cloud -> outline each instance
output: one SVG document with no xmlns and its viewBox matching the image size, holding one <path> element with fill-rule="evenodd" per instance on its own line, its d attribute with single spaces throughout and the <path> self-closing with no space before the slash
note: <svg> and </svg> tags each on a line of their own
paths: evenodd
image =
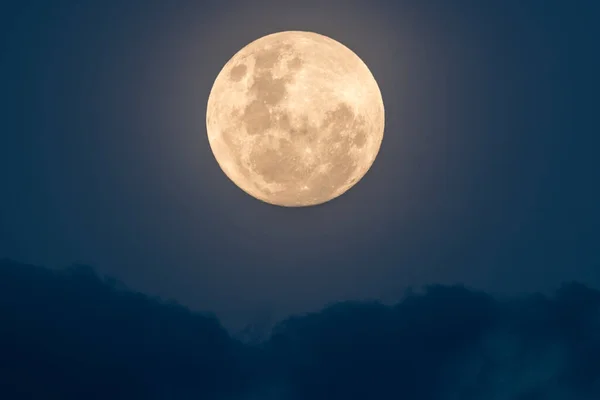
<svg viewBox="0 0 600 400">
<path fill-rule="evenodd" d="M 0 267 L 0 398 L 13 399 L 28 398 L 103 399 L 107 398 L 261 400 L 329 399 L 508 400 L 588 400 L 600 398 L 600 292 L 579 284 L 566 284 L 551 296 L 537 294 L 504 300 L 459 286 L 431 286 L 420 292 L 409 293 L 394 307 L 372 302 L 348 302 L 332 305 L 317 313 L 291 317 L 277 324 L 267 340 L 250 344 L 233 339 L 213 315 L 194 313 L 180 305 L 135 293 L 110 280 L 97 276 L 92 269 L 81 266 L 59 271 L 2 260 Z"/>
</svg>

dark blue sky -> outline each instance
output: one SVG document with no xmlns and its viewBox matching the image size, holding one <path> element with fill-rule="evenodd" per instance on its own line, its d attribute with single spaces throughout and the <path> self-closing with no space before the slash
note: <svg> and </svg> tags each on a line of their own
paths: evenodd
<svg viewBox="0 0 600 400">
<path fill-rule="evenodd" d="M 595 160 L 600 144 L 597 111 L 599 61 L 597 15 L 594 1 L 348 1 L 326 2 L 162 1 L 4 1 L 0 15 L 0 185 L 0 256 L 56 267 L 76 262 L 89 264 L 139 290 L 176 299 L 194 309 L 215 311 L 227 326 L 239 326 L 263 313 L 284 314 L 315 309 L 329 302 L 370 297 L 394 299 L 408 286 L 436 283 L 463 283 L 500 294 L 554 288 L 564 281 L 575 280 L 600 287 L 600 163 Z M 266 205 L 247 196 L 224 176 L 210 152 L 205 129 L 205 106 L 211 86 L 222 65 L 241 47 L 260 36 L 280 30 L 310 30 L 329 36 L 352 48 L 371 69 L 380 86 L 386 107 L 386 129 L 381 151 L 369 174 L 347 194 L 323 206 L 305 209 L 284 209 Z"/>
</svg>

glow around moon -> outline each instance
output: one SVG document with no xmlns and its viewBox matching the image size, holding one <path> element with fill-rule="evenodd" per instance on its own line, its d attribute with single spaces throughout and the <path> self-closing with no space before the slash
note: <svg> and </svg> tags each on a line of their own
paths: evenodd
<svg viewBox="0 0 600 400">
<path fill-rule="evenodd" d="M 224 173 L 239 187 L 251 196 L 271 204 L 290 207 L 317 205 L 338 197 L 358 182 L 368 171 L 376 157 L 382 142 L 384 127 L 384 106 L 379 88 L 369 69 L 355 53 L 340 43 L 328 37 L 311 32 L 289 31 L 268 35 L 249 44 L 232 57 L 217 76 L 209 96 L 206 119 L 209 142 L 214 155 Z"/>
</svg>

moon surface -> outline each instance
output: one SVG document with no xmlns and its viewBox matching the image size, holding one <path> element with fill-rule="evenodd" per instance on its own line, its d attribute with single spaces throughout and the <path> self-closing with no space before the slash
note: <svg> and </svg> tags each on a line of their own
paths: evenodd
<svg viewBox="0 0 600 400">
<path fill-rule="evenodd" d="M 353 51 L 335 40 L 316 33 L 299 31 L 287 31 L 267 35 L 245 46 L 228 61 L 217 76 L 208 99 L 206 120 L 208 137 L 212 152 L 224 173 L 241 189 L 252 196 L 269 204 L 288 207 L 310 206 L 324 203 L 341 195 L 357 183 L 367 172 L 378 154 L 383 137 L 385 119 L 382 96 L 376 81 L 366 65 Z"/>
</svg>

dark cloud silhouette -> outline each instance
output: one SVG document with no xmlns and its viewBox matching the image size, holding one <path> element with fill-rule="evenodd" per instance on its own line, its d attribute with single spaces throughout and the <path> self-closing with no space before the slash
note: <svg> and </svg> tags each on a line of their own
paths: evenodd
<svg viewBox="0 0 600 400">
<path fill-rule="evenodd" d="M 504 299 L 458 286 L 432 286 L 420 292 L 409 292 L 397 305 L 389 306 L 373 302 L 353 302 L 334 304 L 319 312 L 290 318 L 277 324 L 264 342 L 248 344 L 231 337 L 213 315 L 193 313 L 183 306 L 130 291 L 115 281 L 97 276 L 91 268 L 80 266 L 58 271 L 4 260 L 0 264 L 0 399 L 236 399 L 410 399 L 588 400 L 600 398 L 600 292 L 579 284 L 566 284 L 550 297 L 540 294 Z"/>
<path fill-rule="evenodd" d="M 5 399 L 20 398 L 95 399 L 122 398 L 168 399 L 190 393 L 208 395 L 234 390 L 246 380 L 240 356 L 248 359 L 244 348 L 230 338 L 214 316 L 194 314 L 185 308 L 173 303 L 167 303 L 118 288 L 115 283 L 100 279 L 91 269 L 81 266 L 58 272 L 32 266 L 3 262 L 0 268 L 1 364 L 4 393 L 0 397 Z"/>
</svg>

